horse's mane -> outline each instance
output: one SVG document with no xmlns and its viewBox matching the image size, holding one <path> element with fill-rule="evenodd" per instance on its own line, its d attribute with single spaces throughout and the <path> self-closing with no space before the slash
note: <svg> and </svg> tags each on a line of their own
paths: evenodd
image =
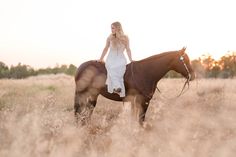
<svg viewBox="0 0 236 157">
<path fill-rule="evenodd" d="M 152 60 L 157 60 L 165 56 L 173 54 L 175 54 L 179 51 L 167 51 L 169 52 L 164 52 L 159 54 L 153 55 L 143 59 L 142 59 L 137 62 L 144 62 Z"/>
</svg>

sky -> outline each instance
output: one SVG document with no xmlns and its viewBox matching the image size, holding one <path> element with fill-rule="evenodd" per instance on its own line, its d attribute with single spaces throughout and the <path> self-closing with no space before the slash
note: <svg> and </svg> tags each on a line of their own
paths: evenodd
<svg viewBox="0 0 236 157">
<path fill-rule="evenodd" d="M 235 18 L 236 12 L 236 6 L 234 0 L 133 0 L 0 0 L 0 61 L 4 62 L 8 66 L 20 63 L 29 65 L 35 68 L 52 67 L 56 65 L 69 64 L 79 65 L 83 62 L 93 59 L 99 59 L 105 45 L 106 39 L 111 32 L 110 27 L 111 23 L 117 21 L 121 22 L 125 34 L 129 36 L 133 60 L 138 60 L 163 52 L 181 49 L 184 46 L 188 47 L 186 51 L 189 55 L 190 59 L 195 59 L 204 54 L 211 54 L 216 60 L 230 51 L 236 51 L 236 22 Z"/>
</svg>

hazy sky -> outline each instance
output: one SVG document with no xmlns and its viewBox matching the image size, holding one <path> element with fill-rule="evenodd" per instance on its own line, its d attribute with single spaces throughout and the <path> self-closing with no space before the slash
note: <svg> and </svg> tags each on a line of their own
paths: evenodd
<svg viewBox="0 0 236 157">
<path fill-rule="evenodd" d="M 187 46 L 187 51 L 191 59 L 199 57 L 204 53 L 208 53 L 218 58 L 229 51 L 236 51 L 236 6 L 234 0 L 0 0 L 0 60 L 9 66 L 15 65 L 19 62 L 30 65 L 34 67 L 41 67 L 54 66 L 57 64 L 73 64 L 78 65 L 82 62 L 92 59 L 99 59 L 107 37 L 110 33 L 110 24 L 115 21 L 121 21 L 125 33 L 129 36 L 131 49 L 134 60 L 138 60 L 161 52 L 180 49 L 184 46 Z"/>
</svg>

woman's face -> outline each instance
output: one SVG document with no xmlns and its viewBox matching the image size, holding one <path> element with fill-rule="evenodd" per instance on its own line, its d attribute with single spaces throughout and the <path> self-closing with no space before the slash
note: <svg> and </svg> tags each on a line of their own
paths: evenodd
<svg viewBox="0 0 236 157">
<path fill-rule="evenodd" d="M 116 27 L 112 25 L 111 26 L 111 30 L 112 34 L 116 34 Z"/>
</svg>

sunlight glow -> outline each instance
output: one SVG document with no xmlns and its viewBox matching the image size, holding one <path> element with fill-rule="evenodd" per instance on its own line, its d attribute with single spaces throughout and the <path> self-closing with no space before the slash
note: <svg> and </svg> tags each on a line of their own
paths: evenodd
<svg viewBox="0 0 236 157">
<path fill-rule="evenodd" d="M 227 0 L 207 1 L 201 0 L 197 1 L 191 0 L 181 0 L 177 1 L 169 0 L 162 1 L 158 0 L 144 0 L 132 1 L 120 0 L 119 2 L 112 0 L 102 0 L 98 1 L 94 0 L 39 0 L 25 0 L 21 1 L 15 0 L 9 0 L 7 1 L 0 1 L 0 61 L 10 65 L 14 65 L 20 62 L 35 67 L 42 67 L 53 66 L 56 64 L 73 64 L 78 65 L 83 62 L 92 59 L 98 59 L 105 45 L 106 39 L 110 32 L 110 24 L 115 21 L 119 21 L 122 23 L 125 33 L 129 36 L 131 49 L 134 60 L 138 60 L 158 53 L 180 49 L 184 46 L 187 46 L 187 52 L 191 59 L 198 58 L 203 54 L 207 53 L 218 59 L 229 51 L 236 51 L 235 37 L 236 35 L 236 29 L 235 17 L 236 13 L 233 0 Z"/>
</svg>

